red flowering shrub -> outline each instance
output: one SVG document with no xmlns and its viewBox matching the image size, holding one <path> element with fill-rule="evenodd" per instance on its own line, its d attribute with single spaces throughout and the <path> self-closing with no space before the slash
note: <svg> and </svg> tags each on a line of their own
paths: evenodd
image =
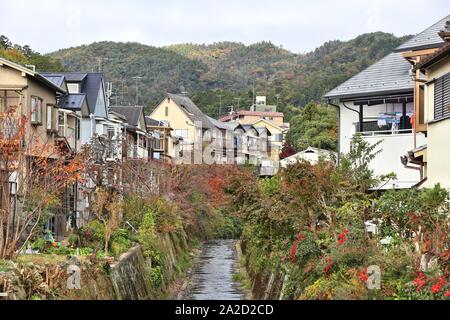
<svg viewBox="0 0 450 320">
<path fill-rule="evenodd" d="M 420 272 L 418 276 L 414 281 L 413 279 L 413 283 L 416 287 L 416 290 L 419 291 L 425 286 L 427 285 L 428 279 L 424 274 L 425 273 Z"/>
<path fill-rule="evenodd" d="M 358 277 L 360 281 L 364 282 L 364 283 L 368 281 L 368 277 L 369 278 L 367 273 L 367 269 L 364 269 L 358 272 Z"/>
<path fill-rule="evenodd" d="M 338 235 L 337 247 L 338 247 L 346 243 L 347 241 L 347 236 L 349 232 L 348 228 L 347 230 L 346 228 L 343 232 Z"/>
<path fill-rule="evenodd" d="M 445 277 L 443 276 L 438 279 L 438 280 L 431 288 L 431 292 L 434 294 L 436 294 L 442 291 L 442 290 L 446 284 L 447 283 Z"/>
</svg>

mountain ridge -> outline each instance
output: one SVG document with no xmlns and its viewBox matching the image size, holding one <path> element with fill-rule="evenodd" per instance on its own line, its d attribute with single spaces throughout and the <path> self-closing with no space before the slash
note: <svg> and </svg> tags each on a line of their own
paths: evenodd
<svg viewBox="0 0 450 320">
<path fill-rule="evenodd" d="M 251 104 L 254 87 L 256 94 L 267 95 L 270 103 L 278 103 L 282 112 L 288 105 L 302 107 L 311 101 L 319 101 L 324 93 L 386 55 L 412 36 L 397 37 L 392 34 L 381 32 L 363 34 L 348 41 L 334 40 L 328 41 L 311 52 L 301 54 L 295 53 L 276 45 L 269 41 L 263 41 L 248 45 L 238 42 L 227 41 L 210 44 L 201 44 L 187 43 L 158 47 L 132 42 L 123 42 L 103 41 L 59 50 L 45 55 L 53 59 L 59 60 L 67 71 L 103 71 L 107 81 L 113 82 L 116 95 L 113 97 L 112 104 L 135 104 L 136 82 L 133 77 L 142 76 L 139 85 L 139 101 L 146 106 L 148 111 L 155 106 L 166 92 L 179 92 L 186 91 L 201 108 L 210 116 L 217 117 L 227 111 L 226 107 L 230 105 L 243 108 Z"/>
</svg>

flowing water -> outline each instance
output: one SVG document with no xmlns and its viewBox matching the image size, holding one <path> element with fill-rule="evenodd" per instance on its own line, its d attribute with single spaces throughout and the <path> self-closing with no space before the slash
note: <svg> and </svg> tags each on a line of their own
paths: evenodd
<svg viewBox="0 0 450 320">
<path fill-rule="evenodd" d="M 233 275 L 237 273 L 238 267 L 237 255 L 235 246 L 237 241 L 231 240 L 215 240 L 206 242 L 203 246 L 202 254 L 194 264 L 192 279 L 192 285 L 185 299 L 194 300 L 241 300 L 245 299 L 245 293 L 239 282 L 233 281 Z"/>
</svg>

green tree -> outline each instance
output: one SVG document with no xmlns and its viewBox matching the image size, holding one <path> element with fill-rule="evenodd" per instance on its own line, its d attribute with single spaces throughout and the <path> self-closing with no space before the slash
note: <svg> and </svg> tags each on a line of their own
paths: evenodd
<svg viewBox="0 0 450 320">
<path fill-rule="evenodd" d="M 300 114 L 291 118 L 291 127 L 287 135 L 287 142 L 291 145 L 295 147 L 297 151 L 304 150 L 310 146 L 330 150 L 336 150 L 337 144 L 337 133 L 338 121 L 336 109 L 311 102 L 302 109 L 301 109 Z"/>
</svg>

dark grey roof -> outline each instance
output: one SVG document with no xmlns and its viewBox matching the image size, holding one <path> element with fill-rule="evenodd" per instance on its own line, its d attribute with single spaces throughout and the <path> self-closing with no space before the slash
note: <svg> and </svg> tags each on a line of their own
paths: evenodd
<svg viewBox="0 0 450 320">
<path fill-rule="evenodd" d="M 99 73 L 88 73 L 84 79 L 81 91 L 87 95 L 88 102 L 92 112 L 96 115 L 95 116 L 107 118 L 106 99 L 104 90 L 100 90 L 103 85 L 103 74 Z M 97 104 L 99 99 L 101 99 L 104 101 L 105 107 L 97 111 Z M 101 93 L 103 97 L 100 96 Z"/>
<path fill-rule="evenodd" d="M 414 37 L 408 41 L 407 41 L 394 50 L 396 52 L 400 52 L 412 50 L 416 50 L 430 48 L 440 47 L 444 42 L 442 38 L 438 34 L 438 32 L 444 29 L 447 21 L 450 20 L 450 15 L 448 15 L 430 27 L 418 34 Z"/>
<path fill-rule="evenodd" d="M 181 108 L 185 111 L 190 119 L 194 122 L 198 121 L 202 122 L 202 127 L 206 129 L 211 129 L 215 127 L 213 123 L 209 119 L 192 101 L 191 99 L 187 97 L 168 93 L 167 96 L 171 99 Z"/>
<path fill-rule="evenodd" d="M 98 117 L 107 118 L 106 99 L 104 89 L 100 90 L 103 85 L 103 73 L 41 73 L 46 77 L 50 77 L 54 78 L 59 77 L 64 77 L 67 82 L 76 82 L 80 83 L 80 93 L 85 93 L 87 98 L 91 113 Z M 101 108 L 97 111 L 97 104 L 100 98 L 104 101 L 105 108 Z M 99 93 L 100 93 L 104 96 L 102 98 Z"/>
<path fill-rule="evenodd" d="M 207 116 L 206 116 L 208 119 L 216 128 L 226 130 L 230 130 L 231 128 L 225 123 L 217 120 L 211 117 Z"/>
<path fill-rule="evenodd" d="M 88 73 L 76 72 L 71 72 L 69 73 L 64 73 L 64 77 L 65 76 L 67 82 L 82 82 L 88 75 Z"/>
<path fill-rule="evenodd" d="M 146 125 L 151 126 L 162 126 L 162 125 L 161 121 L 154 119 L 148 116 L 145 117 Z"/>
<path fill-rule="evenodd" d="M 111 105 L 110 110 L 114 112 L 124 116 L 127 120 L 127 123 L 132 126 L 137 128 L 139 125 L 140 118 L 144 111 L 144 107 L 140 106 L 112 106 Z"/>
<path fill-rule="evenodd" d="M 360 97 L 372 96 L 378 94 L 393 94 L 413 91 L 414 83 L 409 75 L 412 65 L 399 53 L 392 53 L 382 59 L 343 83 L 326 94 L 323 98 L 335 98 L 348 99 Z"/>
<path fill-rule="evenodd" d="M 47 74 L 42 74 L 44 77 L 55 85 L 62 88 L 62 86 L 65 80 L 65 77 L 61 75 Z"/>
<path fill-rule="evenodd" d="M 67 94 L 60 100 L 59 105 L 60 108 L 71 110 L 74 111 L 81 111 L 82 109 L 83 104 L 86 100 L 86 94 Z M 89 110 L 89 106 L 88 104 L 88 108 Z"/>
</svg>

